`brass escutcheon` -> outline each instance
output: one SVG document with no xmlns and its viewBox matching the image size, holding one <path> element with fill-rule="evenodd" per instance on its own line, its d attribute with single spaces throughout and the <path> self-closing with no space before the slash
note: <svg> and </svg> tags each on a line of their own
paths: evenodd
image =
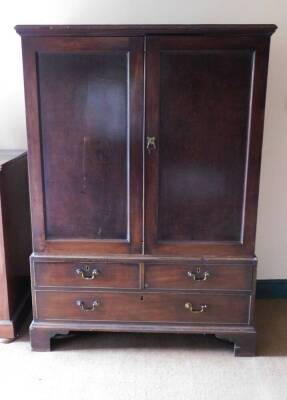
<svg viewBox="0 0 287 400">
<path fill-rule="evenodd" d="M 155 137 L 151 137 L 147 136 L 146 141 L 146 149 L 147 149 L 149 154 L 150 154 L 152 149 L 155 150 L 156 150 L 156 139 Z"/>
</svg>

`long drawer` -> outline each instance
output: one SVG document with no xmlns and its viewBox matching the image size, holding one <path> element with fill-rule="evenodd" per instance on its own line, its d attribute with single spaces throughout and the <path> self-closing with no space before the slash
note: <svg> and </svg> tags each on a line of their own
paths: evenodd
<svg viewBox="0 0 287 400">
<path fill-rule="evenodd" d="M 135 289 L 139 288 L 139 264 L 106 263 L 96 262 L 34 262 L 34 283 L 36 287 L 79 287 L 110 288 Z"/>
<path fill-rule="evenodd" d="M 252 278 L 253 270 L 252 265 L 235 265 L 231 264 L 225 265 L 185 265 L 163 264 L 145 264 L 145 288 L 152 289 L 182 289 L 186 290 L 193 289 L 204 289 L 233 290 L 252 290 Z"/>
<path fill-rule="evenodd" d="M 167 293 L 145 292 L 141 291 L 126 293 L 95 291 L 70 291 L 66 292 L 56 291 L 35 291 L 36 311 L 35 319 L 44 320 L 96 321 L 148 322 L 223 324 L 247 324 L 249 317 L 250 296 L 235 294 L 229 295 L 177 293 L 173 292 Z"/>
</svg>

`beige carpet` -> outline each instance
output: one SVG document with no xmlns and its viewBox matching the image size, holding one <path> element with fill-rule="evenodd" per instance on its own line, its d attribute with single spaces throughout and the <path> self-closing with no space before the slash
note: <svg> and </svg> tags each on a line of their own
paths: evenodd
<svg viewBox="0 0 287 400">
<path fill-rule="evenodd" d="M 27 327 L 23 330 L 23 334 L 17 341 L 7 344 L 0 343 L 0 399 L 60 400 L 90 400 L 94 399 L 107 400 L 200 400 L 204 399 L 219 400 L 287 400 L 287 300 L 259 300 L 257 304 L 258 358 L 233 358 L 232 345 L 209 336 L 126 334 L 99 333 L 93 334 L 80 334 L 64 340 L 58 340 L 53 347 L 54 351 L 49 353 L 31 353 L 28 338 Z"/>
</svg>

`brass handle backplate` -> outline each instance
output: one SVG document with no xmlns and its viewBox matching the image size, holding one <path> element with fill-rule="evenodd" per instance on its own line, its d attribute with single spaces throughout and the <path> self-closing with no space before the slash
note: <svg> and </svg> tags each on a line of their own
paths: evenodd
<svg viewBox="0 0 287 400">
<path fill-rule="evenodd" d="M 195 307 L 191 304 L 193 303 L 185 303 L 185 308 L 189 310 L 190 312 L 195 313 L 200 313 L 204 312 L 207 308 L 208 306 L 205 304 L 200 305 L 200 308 L 199 309 L 193 308 Z"/>
<path fill-rule="evenodd" d="M 96 300 L 95 299 L 92 303 L 92 306 L 90 307 L 85 306 L 85 302 L 80 300 L 77 300 L 76 303 L 76 305 L 80 307 L 81 311 L 86 312 L 91 312 L 95 311 L 96 307 L 99 306 L 100 303 Z"/>
<path fill-rule="evenodd" d="M 195 272 L 189 271 L 187 273 L 188 277 L 192 278 L 195 281 L 206 281 L 207 279 L 210 275 L 209 271 L 208 273 L 207 271 L 202 274 L 201 275 L 200 271 Z"/>
<path fill-rule="evenodd" d="M 83 279 L 87 280 L 91 280 L 96 279 L 94 278 L 100 274 L 99 270 L 98 270 L 95 268 L 91 270 L 90 267 L 91 266 L 85 265 L 87 266 L 80 267 L 76 269 L 76 273 Z"/>
<path fill-rule="evenodd" d="M 151 137 L 147 136 L 146 141 L 146 149 L 147 149 L 149 154 L 150 154 L 152 149 L 155 150 L 156 150 L 156 139 L 155 137 Z"/>
</svg>

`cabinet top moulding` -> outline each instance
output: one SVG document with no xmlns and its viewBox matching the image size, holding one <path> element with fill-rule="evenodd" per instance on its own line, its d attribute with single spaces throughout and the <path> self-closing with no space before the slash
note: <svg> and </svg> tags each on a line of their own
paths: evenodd
<svg viewBox="0 0 287 400">
<path fill-rule="evenodd" d="M 273 24 L 235 24 L 191 25 L 169 25 L 165 24 L 163 25 L 16 25 L 15 30 L 22 36 L 103 36 L 139 36 L 163 34 L 183 35 L 187 34 L 192 35 L 234 35 L 238 36 L 263 35 L 271 36 L 278 27 Z"/>
</svg>

